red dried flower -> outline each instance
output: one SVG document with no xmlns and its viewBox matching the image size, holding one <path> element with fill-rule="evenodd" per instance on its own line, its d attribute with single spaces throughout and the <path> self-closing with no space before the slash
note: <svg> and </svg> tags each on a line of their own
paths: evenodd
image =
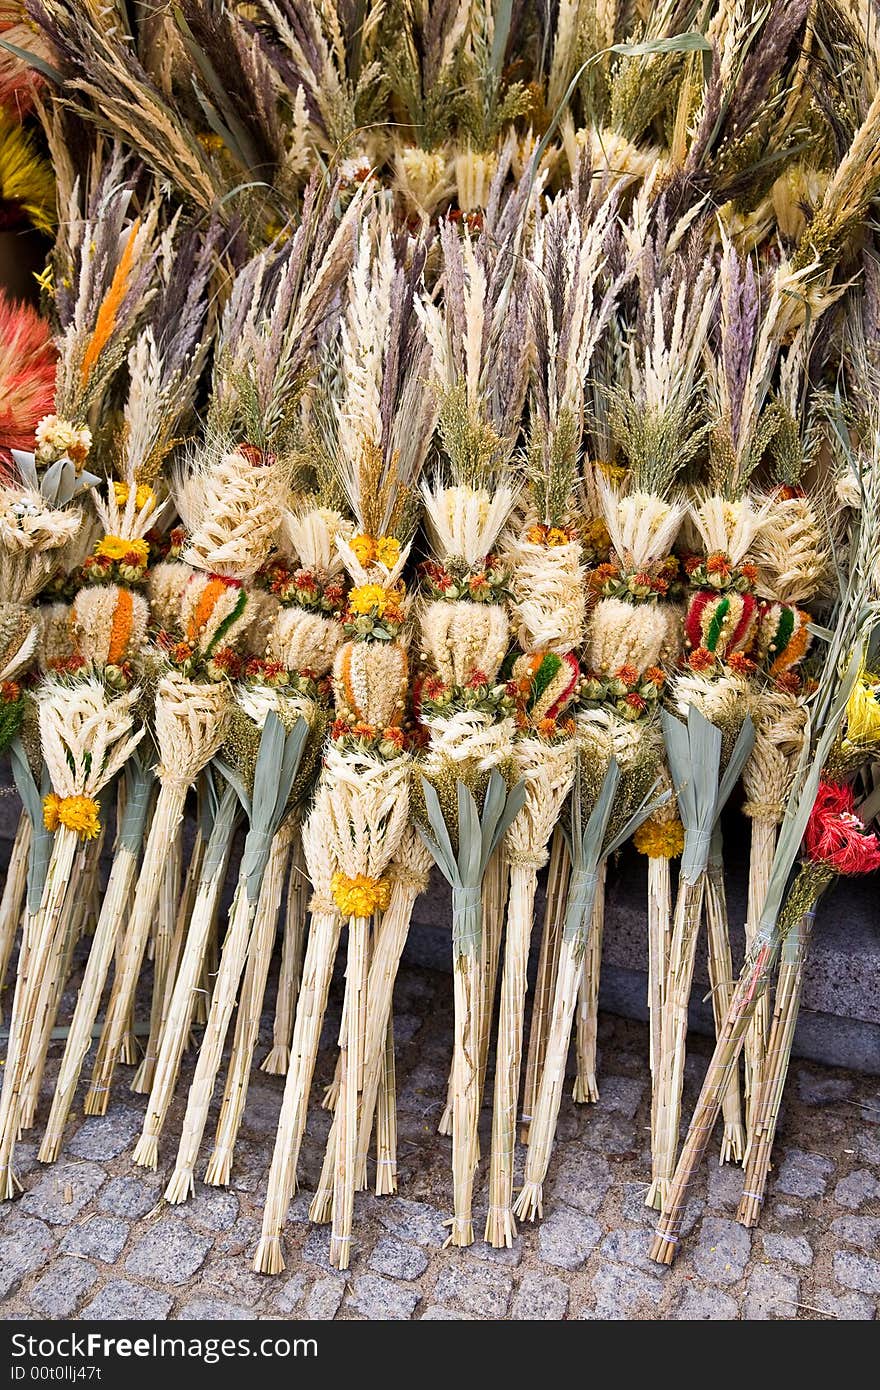
<svg viewBox="0 0 880 1390">
<path fill-rule="evenodd" d="M 17 682 L 13 681 L 3 681 L 0 685 L 0 699 L 6 703 L 13 703 L 17 702 L 21 695 L 21 689 Z"/>
<path fill-rule="evenodd" d="M 639 674 L 637 668 L 627 664 L 624 664 L 613 673 L 615 678 L 625 685 L 630 686 L 634 685 L 638 682 Z"/>
<path fill-rule="evenodd" d="M 728 559 L 723 553 L 713 553 L 708 556 L 706 560 L 706 569 L 709 574 L 714 574 L 729 575 L 732 568 Z"/>
<path fill-rule="evenodd" d="M 631 692 L 623 697 L 624 703 L 632 709 L 642 714 L 647 709 L 647 702 L 642 696 L 635 692 Z"/>
<path fill-rule="evenodd" d="M 754 674 L 757 668 L 756 663 L 740 652 L 732 652 L 727 658 L 727 664 L 730 670 L 736 674 L 748 677 Z"/>
<path fill-rule="evenodd" d="M 467 681 L 467 685 L 471 688 L 476 689 L 482 686 L 487 686 L 489 682 L 486 673 L 476 667 L 470 674 Z"/>
<path fill-rule="evenodd" d="M 659 688 L 665 684 L 666 676 L 662 668 L 653 666 L 646 669 L 642 678 L 643 683 L 648 683 L 656 686 Z"/>
<path fill-rule="evenodd" d="M 706 648 L 701 646 L 694 649 L 690 654 L 688 658 L 688 663 L 691 669 L 697 673 L 713 669 L 715 665 L 715 657 L 713 653 Z"/>
<path fill-rule="evenodd" d="M 869 832 L 854 811 L 854 799 L 851 787 L 822 782 L 819 787 L 804 836 L 804 849 L 811 859 L 827 865 L 840 875 L 856 875 L 872 871 L 880 866 L 880 841 L 875 833 Z"/>
</svg>

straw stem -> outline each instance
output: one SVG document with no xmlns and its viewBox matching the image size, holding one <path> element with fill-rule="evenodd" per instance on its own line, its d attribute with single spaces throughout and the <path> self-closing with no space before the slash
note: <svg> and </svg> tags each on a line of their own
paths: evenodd
<svg viewBox="0 0 880 1390">
<path fill-rule="evenodd" d="M 577 1071 L 572 1093 L 574 1101 L 580 1103 L 594 1103 L 598 1101 L 597 1060 L 598 1001 L 604 931 L 606 862 L 603 858 L 597 870 L 597 883 L 592 909 L 592 917 L 579 987 L 576 1020 L 576 1055 Z"/>
<path fill-rule="evenodd" d="M 160 890 L 164 868 L 184 810 L 187 786 L 178 780 L 166 780 L 161 786 L 146 845 L 129 922 L 120 945 L 118 962 L 89 1089 L 83 1106 L 87 1115 L 101 1115 L 106 1113 L 111 1085 L 123 1037 L 128 1027 L 139 976 Z"/>
<path fill-rule="evenodd" d="M 537 874 L 533 865 L 513 863 L 510 870 L 510 891 L 498 1030 L 491 1148 L 489 1206 L 485 1237 L 494 1247 L 511 1246 L 516 1232 L 512 1211 L 517 1111 L 527 978 L 527 966 Z"/>
<path fill-rule="evenodd" d="M 254 1260 L 254 1269 L 260 1273 L 277 1274 L 285 1268 L 281 1248 L 281 1236 L 290 1200 L 295 1188 L 297 1164 L 305 1126 L 308 1100 L 341 926 L 339 914 L 331 905 L 313 912 L 306 949 L 302 980 L 294 1025 L 290 1063 L 287 1075 L 269 1177 L 261 1237 Z"/>
</svg>

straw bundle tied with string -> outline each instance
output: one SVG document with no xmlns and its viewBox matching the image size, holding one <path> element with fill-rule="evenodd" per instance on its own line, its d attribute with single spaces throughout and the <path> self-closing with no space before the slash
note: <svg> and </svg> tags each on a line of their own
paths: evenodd
<svg viewBox="0 0 880 1390">
<path fill-rule="evenodd" d="M 84 1107 L 87 1114 L 105 1114 L 122 1036 L 125 1032 L 161 884 L 162 871 L 182 817 L 188 789 L 222 744 L 230 699 L 224 685 L 193 682 L 172 669 L 160 678 L 156 689 L 155 734 L 160 760 L 156 772 L 160 788 L 145 847 L 132 905 L 121 948 L 97 1054 Z"/>
<path fill-rule="evenodd" d="M 664 990 L 657 1089 L 655 1146 L 652 1150 L 652 1181 L 645 1204 L 661 1207 L 674 1166 L 683 1081 L 688 1009 L 713 831 L 721 811 L 736 784 L 751 747 L 754 729 L 747 715 L 744 720 L 735 681 L 722 677 L 732 687 L 727 729 L 728 747 L 722 767 L 723 731 L 702 714 L 696 703 L 688 701 L 697 691 L 677 691 L 677 703 L 686 707 L 686 723 L 664 709 L 661 716 L 667 755 L 685 834 Z"/>
<path fill-rule="evenodd" d="M 280 1242 L 288 1207 L 296 1187 L 297 1164 L 306 1122 L 308 1101 L 341 926 L 341 915 L 330 888 L 337 870 L 325 829 L 330 813 L 328 803 L 331 795 L 326 783 L 319 783 L 312 810 L 302 826 L 303 851 L 313 889 L 310 905 L 311 918 L 293 1032 L 290 1057 L 269 1176 L 261 1236 L 254 1259 L 255 1271 L 275 1275 L 285 1269 Z"/>
<path fill-rule="evenodd" d="M 318 758 L 326 727 L 326 718 L 322 707 L 309 696 L 285 694 L 281 688 L 241 684 L 237 689 L 238 705 L 252 725 L 238 721 L 239 732 L 246 727 L 251 741 L 267 719 L 278 716 L 288 731 L 306 726 L 305 743 L 297 754 L 283 809 L 278 814 L 268 859 L 265 864 L 246 956 L 246 969 L 241 988 L 239 1012 L 214 1151 L 206 1173 L 206 1181 L 223 1186 L 229 1181 L 236 1139 L 244 1107 L 275 934 L 275 930 L 292 838 L 298 829 L 301 808 L 313 789 Z M 223 974 L 227 945 L 223 947 L 218 978 Z M 284 768 L 278 796 L 286 783 L 288 769 Z M 254 808 L 248 812 L 254 830 Z"/>
<path fill-rule="evenodd" d="M 158 1160 L 158 1144 L 174 1092 L 184 1051 L 190 1034 L 197 991 L 209 934 L 215 922 L 235 829 L 242 815 L 242 806 L 237 791 L 231 783 L 224 783 L 209 770 L 203 776 L 205 798 L 212 803 L 211 824 L 191 912 L 187 918 L 186 939 L 172 991 L 163 1010 L 158 1052 L 141 1136 L 132 1153 L 132 1162 L 155 1170 Z"/>
<path fill-rule="evenodd" d="M 807 723 L 777 844 L 762 914 L 705 1077 L 680 1158 L 667 1191 L 665 1204 L 650 1254 L 655 1262 L 671 1264 L 679 1244 L 682 1217 L 689 1189 L 702 1160 L 732 1071 L 736 1066 L 759 1000 L 769 986 L 774 965 L 790 931 L 807 932 L 808 924 L 799 925 L 842 865 L 859 870 L 876 846 L 856 816 L 832 817 L 830 843 L 820 837 L 814 847 L 822 850 L 806 857 L 789 887 L 790 876 L 814 810 L 823 773 L 838 738 L 864 662 L 864 651 L 876 626 L 878 610 L 877 546 L 880 539 L 880 475 L 875 468 L 863 469 L 860 455 L 854 454 L 848 432 L 838 423 L 836 435 L 841 452 L 856 481 L 861 503 L 859 521 L 826 654 L 825 675 L 807 701 Z M 875 402 L 871 402 L 867 457 L 875 459 L 878 438 Z M 748 1220 L 752 1214 L 747 1197 L 741 1214 Z M 834 863 L 836 849 L 843 849 L 842 860 Z M 765 1113 L 772 1119 L 772 1104 Z"/>
<path fill-rule="evenodd" d="M 387 908 L 391 890 L 387 875 L 408 820 L 410 759 L 405 725 L 409 669 L 405 624 L 409 603 L 401 576 L 408 556 L 414 494 L 437 412 L 424 382 L 429 350 L 416 310 L 425 258 L 424 247 L 416 246 L 408 263 L 399 263 L 390 228 L 387 202 L 361 231 L 342 328 L 344 383 L 339 396 L 329 402 L 327 443 L 330 461 L 358 527 L 358 534 L 336 542 L 352 584 L 343 620 L 347 639 L 337 652 L 332 673 L 337 715 L 323 773 L 333 794 L 322 804 L 330 810 L 326 831 L 338 867 L 331 887 L 342 915 L 349 923 L 344 1019 L 340 1061 L 330 1259 L 342 1269 L 349 1265 L 364 1062 L 370 922 Z M 319 1192 L 313 1204 L 312 1219 L 326 1220 L 329 1199 Z"/>
<path fill-rule="evenodd" d="M 393 1035 L 389 1041 L 393 989 L 416 898 L 427 886 L 431 857 L 415 830 L 411 826 L 404 834 L 388 873 L 391 884 L 389 902 L 376 928 L 368 971 L 365 1014 L 364 1079 L 360 1110 L 356 1161 L 356 1191 L 366 1190 L 368 1153 L 375 1123 L 376 1135 L 376 1196 L 396 1191 L 396 1175 L 393 1161 L 388 1154 L 379 1151 L 391 1140 L 386 1128 L 394 1122 L 393 1069 L 389 1077 L 386 1073 L 388 1048 L 393 1052 Z M 332 1200 L 339 1120 L 338 1107 L 328 1137 L 324 1160 L 313 1204 L 316 1216 Z M 383 1108 L 383 1090 L 390 1085 L 390 1094 Z"/>
<path fill-rule="evenodd" d="M 60 680 L 47 680 L 42 687 L 38 708 L 41 745 L 52 787 L 43 804 L 43 820 L 54 836 L 39 907 L 32 922 L 26 970 L 20 970 L 12 1009 L 9 1044 L 0 1100 L 0 1195 L 11 1197 L 16 1184 L 10 1163 L 18 1130 L 20 1098 L 31 1035 L 38 1026 L 37 1012 L 41 991 L 64 949 L 63 912 L 76 851 L 82 839 L 100 834 L 99 807 L 96 798 L 122 768 L 142 738 L 144 730 L 133 730 L 137 689 L 111 698 L 99 681 L 91 677 L 69 686 Z"/>
<path fill-rule="evenodd" d="M 274 711 L 268 714 L 261 730 L 252 783 L 227 774 L 238 792 L 249 821 L 235 893 L 206 1026 L 190 1088 L 174 1172 L 166 1188 L 166 1200 L 177 1204 L 194 1192 L 194 1170 L 227 1031 L 254 928 L 264 874 L 272 852 L 273 840 L 281 825 L 309 732 L 306 720 L 298 716 L 290 729 Z"/>
<path fill-rule="evenodd" d="M 518 480 L 511 466 L 529 376 L 528 296 L 521 250 L 535 203 L 532 171 L 527 168 L 510 191 L 504 191 L 506 160 L 494 172 L 487 209 L 477 235 L 461 236 L 450 219 L 439 225 L 444 267 L 442 294 L 421 307 L 431 348 L 434 383 L 440 402 L 439 427 L 440 457 L 437 476 L 422 487 L 425 523 L 433 558 L 422 567 L 427 601 L 421 613 L 423 654 L 430 670 L 425 689 L 438 720 L 433 723 L 432 745 L 439 753 L 440 729 L 446 714 L 460 713 L 447 726 L 465 736 L 453 759 L 478 757 L 478 725 L 484 725 L 486 772 L 498 760 L 490 750 L 495 738 L 492 714 L 502 688 L 498 676 L 508 640 L 508 620 L 503 603 L 508 576 L 496 548 L 517 498 Z M 480 944 L 479 981 L 485 1007 L 481 1009 L 480 1078 L 485 1074 L 504 912 L 506 865 L 500 856 L 488 872 Z M 445 1108 L 438 1126 L 439 1133 L 451 1133 L 455 1059 L 453 1054 Z"/>
<path fill-rule="evenodd" d="M 581 719 L 574 782 L 565 826 L 572 867 L 551 1008 L 549 1034 L 530 1130 L 524 1184 L 514 1208 L 516 1216 L 531 1221 L 543 1214 L 543 1185 L 550 1159 L 564 1085 L 566 1067 L 585 954 L 595 922 L 595 899 L 604 863 L 669 796 L 668 790 L 656 796 L 659 747 L 654 734 L 599 713 Z"/>
<path fill-rule="evenodd" d="M 465 783 L 455 780 L 456 812 L 454 819 L 443 809 L 435 786 L 425 777 L 422 782 L 427 826 L 418 829 L 442 873 L 452 887 L 453 973 L 455 1024 L 453 1068 L 453 1176 L 454 1214 L 448 1243 L 456 1247 L 473 1244 L 472 1209 L 474 1175 L 478 1161 L 477 1132 L 480 1104 L 480 1044 L 484 1003 L 479 976 L 482 908 L 481 887 L 490 859 L 524 803 L 526 788 L 519 783 L 509 791 L 504 779 L 495 767 L 485 783 L 481 807 Z"/>
</svg>

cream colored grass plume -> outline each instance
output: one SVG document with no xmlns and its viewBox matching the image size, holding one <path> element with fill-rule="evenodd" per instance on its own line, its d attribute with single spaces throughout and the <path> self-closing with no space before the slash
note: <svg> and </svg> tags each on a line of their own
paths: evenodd
<svg viewBox="0 0 880 1390">
<path fill-rule="evenodd" d="M 111 698 L 98 680 L 86 679 L 68 685 L 58 679 L 44 682 L 39 699 L 40 741 L 53 789 L 43 808 L 47 826 L 54 829 L 54 841 L 38 913 L 34 921 L 25 971 L 20 969 L 12 1011 L 9 1042 L 0 1103 L 0 1196 L 12 1196 L 15 1184 L 11 1166 L 25 1069 L 32 1032 L 38 1026 L 36 1012 L 44 982 L 53 978 L 64 946 L 63 924 L 65 900 L 78 844 L 82 838 L 100 834 L 98 795 L 120 771 L 143 736 L 143 729 L 133 732 L 134 711 L 138 690 Z"/>
</svg>

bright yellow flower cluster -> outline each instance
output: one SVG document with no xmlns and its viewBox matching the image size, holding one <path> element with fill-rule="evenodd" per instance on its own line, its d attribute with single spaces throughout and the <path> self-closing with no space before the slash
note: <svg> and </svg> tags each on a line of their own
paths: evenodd
<svg viewBox="0 0 880 1390">
<path fill-rule="evenodd" d="M 139 564 L 146 565 L 149 554 L 149 546 L 145 540 L 138 538 L 129 539 L 117 536 L 107 535 L 100 540 L 95 548 L 95 555 L 115 561 L 122 561 L 130 556 L 137 556 Z"/>
<path fill-rule="evenodd" d="M 878 700 L 878 687 L 880 687 L 880 677 L 861 671 L 848 700 L 846 715 L 847 724 L 846 737 L 848 741 L 859 745 L 877 742 L 880 738 L 880 700 Z"/>
<path fill-rule="evenodd" d="M 136 508 L 140 511 L 146 509 L 151 512 L 155 507 L 156 499 L 154 490 L 148 484 L 140 484 L 136 486 L 135 501 Z M 125 507 L 129 499 L 130 489 L 128 483 L 113 481 L 113 487 L 115 500 L 118 507 Z"/>
<path fill-rule="evenodd" d="M 400 545 L 396 538 L 389 536 L 375 538 L 366 534 L 359 534 L 350 541 L 350 546 L 360 564 L 366 567 L 377 562 L 389 570 L 393 569 L 400 557 Z"/>
<path fill-rule="evenodd" d="M 356 614 L 365 615 L 376 612 L 381 618 L 395 598 L 379 584 L 367 584 L 351 590 L 348 601 L 350 610 Z"/>
<path fill-rule="evenodd" d="M 99 805 L 93 798 L 85 796 L 60 797 L 54 793 L 50 793 L 43 801 L 43 818 L 46 829 L 53 833 L 61 826 L 73 831 L 84 840 L 96 839 L 101 830 Z"/>
<path fill-rule="evenodd" d="M 386 878 L 374 879 L 367 875 L 361 874 L 350 877 L 339 871 L 332 876 L 331 889 L 334 900 L 343 917 L 370 918 L 375 912 L 383 912 L 387 909 L 390 899 L 390 884 Z"/>
<path fill-rule="evenodd" d="M 633 842 L 637 851 L 649 857 L 665 858 L 669 859 L 680 856 L 684 847 L 684 830 L 681 822 L 677 819 L 666 822 L 659 822 L 648 818 L 637 830 L 633 838 Z"/>
</svg>

